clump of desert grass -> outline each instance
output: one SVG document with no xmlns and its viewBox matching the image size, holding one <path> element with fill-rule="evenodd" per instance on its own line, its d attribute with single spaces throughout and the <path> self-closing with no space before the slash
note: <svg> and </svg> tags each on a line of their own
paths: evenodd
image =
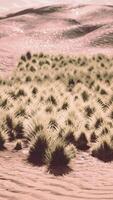
<svg viewBox="0 0 113 200">
<path fill-rule="evenodd" d="M 5 149 L 6 135 L 5 130 L 4 132 L 1 128 L 0 130 L 0 150 L 4 150 Z"/>
<path fill-rule="evenodd" d="M 17 141 L 15 145 L 14 150 L 18 151 L 22 149 L 22 144 L 21 140 L 17 140 Z"/>
<path fill-rule="evenodd" d="M 76 145 L 76 139 L 75 134 L 73 130 L 69 129 L 64 135 L 64 138 L 67 143 L 70 144 Z"/>
<path fill-rule="evenodd" d="M 30 146 L 29 150 L 28 161 L 34 164 L 35 165 L 40 165 L 38 166 L 45 164 L 46 162 L 46 153 L 48 146 L 48 142 L 47 138 L 44 133 L 39 133 L 41 134 L 38 134 L 33 138 L 31 143 Z"/>
<path fill-rule="evenodd" d="M 92 156 L 96 157 L 101 160 L 105 162 L 112 161 L 113 159 L 113 136 L 109 135 L 104 136 L 106 135 L 102 136 L 98 139 L 98 141 L 93 145 L 95 146 L 92 146 L 91 152 Z"/>
<path fill-rule="evenodd" d="M 90 147 L 89 146 L 87 137 L 85 133 L 83 132 L 81 132 L 77 138 L 76 141 L 76 145 L 77 149 L 81 150 L 85 150 L 84 151 L 89 149 Z"/>
<path fill-rule="evenodd" d="M 75 145 L 69 144 L 68 144 L 63 140 L 64 139 L 57 136 L 56 138 L 55 135 L 53 139 L 52 137 L 49 144 L 49 147 L 46 153 L 46 162 L 49 169 L 58 168 L 64 168 L 68 166 L 72 158 L 73 159 L 76 155 L 76 150 L 74 146 Z"/>
<path fill-rule="evenodd" d="M 7 114 L 4 120 L 5 125 L 5 129 L 8 136 L 10 142 L 16 139 L 20 139 L 24 138 L 24 131 L 23 122 L 21 120 L 14 118 L 12 117 L 14 117 L 12 113 L 12 116 L 11 114 Z"/>
<path fill-rule="evenodd" d="M 77 149 L 81 154 L 81 150 L 86 151 L 91 147 L 92 155 L 102 160 L 107 160 L 107 157 L 112 160 L 112 151 L 113 109 L 113 75 L 112 71 L 113 59 L 101 54 L 88 57 L 82 56 L 83 55 L 77 56 L 49 55 L 44 53 L 32 54 L 30 51 L 21 56 L 19 63 L 9 79 L 0 78 L 0 109 L 1 117 L 0 115 L 1 142 L 1 146 L 4 146 L 6 139 L 4 141 L 5 133 L 8 137 L 8 142 L 16 143 L 15 150 L 19 150 L 25 146 L 29 149 L 28 161 L 37 165 L 47 165 L 49 169 L 52 168 L 57 168 L 66 166 L 70 163 L 71 159 L 75 157 Z"/>
</svg>

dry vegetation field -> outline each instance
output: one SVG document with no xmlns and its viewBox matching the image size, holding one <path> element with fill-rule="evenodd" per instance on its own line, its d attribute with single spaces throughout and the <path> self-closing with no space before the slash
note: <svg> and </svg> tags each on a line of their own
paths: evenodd
<svg viewBox="0 0 113 200">
<path fill-rule="evenodd" d="M 98 54 L 91 57 L 80 56 L 72 57 L 60 55 L 56 56 L 43 54 L 43 53 L 30 55 L 31 53 L 27 51 L 26 55 L 21 56 L 19 63 L 15 70 L 9 78 L 1 78 L 0 83 L 0 150 L 7 150 L 7 145 L 12 142 L 16 152 L 22 149 L 27 149 L 26 160 L 33 165 L 46 165 L 51 174 L 55 170 L 63 170 L 68 167 L 71 159 L 76 159 L 76 155 L 77 151 L 89 151 L 89 156 L 93 156 L 105 162 L 112 161 L 113 159 L 113 57 L 108 57 L 102 54 Z"/>
</svg>

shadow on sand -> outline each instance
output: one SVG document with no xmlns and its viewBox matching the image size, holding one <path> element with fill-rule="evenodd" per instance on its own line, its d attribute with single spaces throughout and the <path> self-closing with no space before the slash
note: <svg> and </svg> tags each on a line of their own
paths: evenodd
<svg viewBox="0 0 113 200">
<path fill-rule="evenodd" d="M 72 170 L 69 166 L 65 166 L 67 167 L 48 167 L 47 171 L 51 174 L 55 175 L 56 176 L 62 176 L 70 173 Z"/>
<path fill-rule="evenodd" d="M 73 39 L 79 37 L 81 37 L 93 31 L 94 31 L 99 28 L 103 26 L 101 25 L 93 25 L 95 26 L 91 25 L 93 26 L 89 25 L 86 25 L 82 26 L 78 26 L 75 28 L 70 29 L 65 31 L 62 33 L 62 37 L 66 38 L 67 39 Z"/>
</svg>

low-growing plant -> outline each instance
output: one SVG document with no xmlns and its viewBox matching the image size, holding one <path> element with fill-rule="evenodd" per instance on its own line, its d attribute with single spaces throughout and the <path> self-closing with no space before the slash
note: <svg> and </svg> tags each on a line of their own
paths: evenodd
<svg viewBox="0 0 113 200">
<path fill-rule="evenodd" d="M 57 138 L 53 141 L 52 139 L 51 144 L 46 154 L 46 160 L 47 164 L 50 169 L 53 168 L 63 168 L 67 166 L 70 162 L 72 158 L 74 158 L 76 154 L 75 147 L 72 145 L 67 145 L 61 138 Z"/>
<path fill-rule="evenodd" d="M 65 141 L 69 144 L 72 143 L 70 144 L 76 145 L 76 140 L 75 135 L 73 131 L 69 130 L 64 136 Z"/>
<path fill-rule="evenodd" d="M 76 145 L 77 149 L 81 150 L 85 150 L 84 151 L 89 149 L 88 140 L 85 133 L 83 132 L 78 136 L 80 137 L 76 138 Z"/>
<path fill-rule="evenodd" d="M 19 139 L 16 143 L 15 148 L 14 146 L 14 150 L 17 150 L 18 151 L 22 149 L 22 143 Z"/>
<path fill-rule="evenodd" d="M 92 156 L 96 157 L 101 160 L 105 162 L 112 161 L 113 159 L 113 141 L 111 140 L 111 136 L 107 135 L 108 136 L 103 136 L 98 139 L 97 143 L 94 144 L 94 146 L 92 146 L 91 153 Z"/>
<path fill-rule="evenodd" d="M 6 141 L 6 134 L 1 128 L 0 130 L 0 150 L 2 150 L 6 147 L 4 145 Z"/>
<path fill-rule="evenodd" d="M 38 136 L 38 134 L 33 138 L 29 149 L 28 161 L 34 164 L 35 165 L 41 165 L 45 164 L 46 160 L 45 161 L 46 157 L 46 151 L 48 147 L 48 141 L 46 136 L 44 136 L 46 135 L 42 133 L 40 134 Z"/>
</svg>

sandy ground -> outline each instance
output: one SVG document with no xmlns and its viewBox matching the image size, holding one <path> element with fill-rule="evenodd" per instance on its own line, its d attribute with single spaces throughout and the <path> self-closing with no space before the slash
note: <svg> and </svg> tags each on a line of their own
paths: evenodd
<svg viewBox="0 0 113 200">
<path fill-rule="evenodd" d="M 25 149 L 17 153 L 12 152 L 10 145 L 8 151 L 4 152 L 5 153 L 0 153 L 0 200 L 8 200 L 12 199 L 17 200 L 21 199 L 26 200 L 33 200 L 37 199 L 42 200 L 57 200 L 58 198 L 64 200 L 72 200 L 70 199 L 82 200 L 82 199 L 86 200 L 90 199 L 91 200 L 101 199 L 102 200 L 113 199 L 113 178 L 112 173 L 113 163 L 109 164 L 110 163 L 103 163 L 88 155 L 88 153 L 78 153 L 77 157 L 71 164 L 72 171 L 68 172 L 63 176 L 55 176 L 48 173 L 46 167 L 33 167 L 26 162 Z"/>
<path fill-rule="evenodd" d="M 75 54 L 91 54 L 99 52 L 109 54 L 113 54 L 113 40 L 112 36 L 113 32 L 113 7 L 98 5 L 94 6 L 94 5 L 77 6 L 73 4 L 71 5 L 52 5 L 49 7 L 36 8 L 33 10 L 29 10 L 25 13 L 18 13 L 12 17 L 1 17 L 0 22 L 0 64 L 1 72 L 8 72 L 15 67 L 21 54 L 29 50 L 33 52 L 38 52 L 42 51 L 54 54 L 54 53 Z M 97 199 L 102 200 L 113 199 L 113 175 L 112 171 L 113 167 L 113 163 L 103 163 L 92 157 L 87 153 L 77 154 L 77 158 L 71 164 L 72 170 L 70 173 L 63 176 L 56 176 L 48 174 L 45 167 L 41 168 L 33 167 L 26 162 L 25 150 L 16 153 L 12 152 L 13 147 L 9 145 L 8 151 L 0 152 L 0 200 L 33 200 L 37 199 L 40 200 L 54 200 L 58 199 L 67 200 L 75 199 L 73 200 L 86 199 L 95 200 Z"/>
</svg>

